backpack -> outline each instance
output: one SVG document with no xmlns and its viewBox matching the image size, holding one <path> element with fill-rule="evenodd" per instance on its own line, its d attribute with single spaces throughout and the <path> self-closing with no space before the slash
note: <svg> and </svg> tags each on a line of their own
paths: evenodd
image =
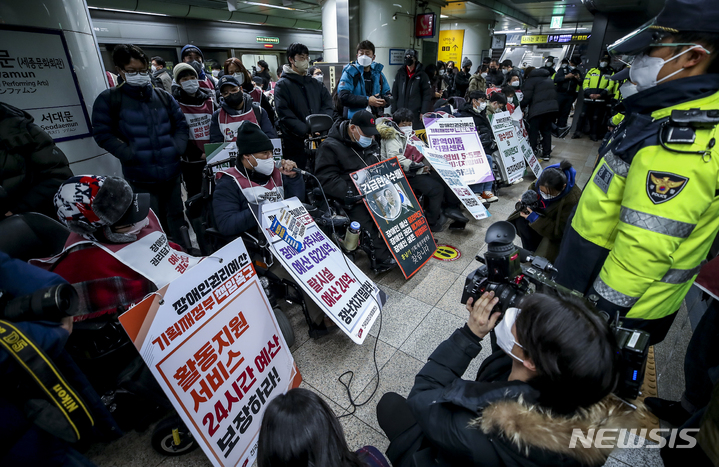
<svg viewBox="0 0 719 467">
<path fill-rule="evenodd" d="M 122 104 L 123 94 L 119 87 L 110 88 L 110 114 L 112 122 L 112 131 L 115 136 L 124 141 L 126 140 L 119 129 L 119 124 L 120 112 Z M 160 83 L 160 87 L 155 87 L 154 89 L 167 111 L 171 122 L 173 133 L 176 126 L 173 118 L 172 117 L 172 109 L 171 100 L 174 99 L 171 95 L 164 90 Z"/>
</svg>

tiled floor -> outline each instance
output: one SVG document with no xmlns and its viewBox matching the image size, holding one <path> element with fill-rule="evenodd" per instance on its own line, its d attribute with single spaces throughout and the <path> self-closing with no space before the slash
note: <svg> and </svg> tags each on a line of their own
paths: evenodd
<svg viewBox="0 0 719 467">
<path fill-rule="evenodd" d="M 393 391 L 405 395 L 409 393 L 415 375 L 436 346 L 466 321 L 467 313 L 459 301 L 465 277 L 479 265 L 473 257 L 485 248 L 484 237 L 487 226 L 510 215 L 516 201 L 529 184 L 529 180 L 518 185 L 500 190 L 499 201 L 491 205 L 489 219 L 471 222 L 464 231 L 447 231 L 434 235 L 437 243 L 449 244 L 458 248 L 463 256 L 453 262 L 443 262 L 433 259 L 409 281 L 397 270 L 374 278 L 387 293 L 390 299 L 362 347 L 353 343 L 339 332 L 317 340 L 307 338 L 307 327 L 297 307 L 287 309 L 298 339 L 292 351 L 304 379 L 303 386 L 320 394 L 338 415 L 351 414 L 341 419 L 349 445 L 353 450 L 369 443 L 384 451 L 389 444 L 377 424 L 375 413 L 376 403 L 384 392 Z M 199 449 L 184 457 L 166 458 L 155 453 L 150 446 L 151 429 L 141 433 L 131 433 L 115 443 L 94 446 L 88 454 L 98 466 L 207 466 L 211 465 Z M 667 339 L 656 348 L 660 396 L 676 399 L 680 396 L 683 385 L 682 367 L 685 347 L 692 333 L 684 310 L 678 317 Z M 582 188 L 591 175 L 598 145 L 584 138 L 577 140 L 556 140 L 551 164 L 566 159 L 577 169 L 577 181 Z M 663 465 L 656 450 L 646 449 L 615 451 L 606 465 L 614 467 Z M 363 404 L 353 412 L 345 389 L 338 380 L 339 375 L 350 369 L 354 374 L 350 389 L 356 403 Z M 475 375 L 480 363 L 490 352 L 485 348 L 467 371 L 465 378 Z M 376 363 L 379 369 L 379 385 L 376 391 L 377 377 L 373 356 L 376 343 Z M 360 266 L 367 272 L 366 262 L 360 261 Z"/>
</svg>

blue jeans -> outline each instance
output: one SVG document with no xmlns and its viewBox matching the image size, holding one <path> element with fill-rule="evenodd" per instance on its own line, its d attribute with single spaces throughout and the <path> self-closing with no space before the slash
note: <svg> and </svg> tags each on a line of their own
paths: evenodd
<svg viewBox="0 0 719 467">
<path fill-rule="evenodd" d="M 486 182 L 470 185 L 469 186 L 474 193 L 481 193 L 485 191 L 492 191 L 493 180 L 488 182 Z M 491 169 L 493 165 L 493 160 L 491 155 L 487 154 L 486 155 L 490 168 Z"/>
</svg>

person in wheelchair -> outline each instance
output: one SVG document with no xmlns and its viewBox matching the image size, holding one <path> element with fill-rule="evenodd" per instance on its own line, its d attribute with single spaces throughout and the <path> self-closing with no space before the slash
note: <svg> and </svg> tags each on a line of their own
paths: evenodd
<svg viewBox="0 0 719 467">
<path fill-rule="evenodd" d="M 601 448 L 596 444 L 575 446 L 570 442 L 577 429 L 585 433 L 590 428 L 637 429 L 648 414 L 642 403 L 637 411 L 612 394 L 619 380 L 619 356 L 616 340 L 605 319 L 589 308 L 583 299 L 572 296 L 526 295 L 517 308 L 507 308 L 501 321 L 494 292 L 486 292 L 481 296 L 467 301 L 469 316 L 466 324 L 438 346 L 415 378 L 415 384 L 406 400 L 397 393 L 386 393 L 377 405 L 378 423 L 391 441 L 386 455 L 395 467 L 435 465 L 490 466 L 598 466 L 604 464 L 611 450 Z M 493 328 L 499 347 L 492 346 L 494 352 L 483 361 L 475 381 L 462 380 L 461 376 L 480 352 L 485 339 Z M 615 444 L 617 439 L 605 438 L 606 442 Z"/>
<path fill-rule="evenodd" d="M 58 218 L 70 231 L 62 252 L 50 258 L 30 260 L 33 265 L 55 272 L 75 287 L 79 294 L 83 314 L 75 317 L 75 321 L 90 319 L 121 312 L 143 299 L 146 295 L 163 287 L 197 263 L 198 259 L 184 253 L 179 245 L 170 242 L 162 229 L 157 217 L 150 208 L 150 194 L 134 192 L 123 178 L 94 175 L 73 176 L 63 183 L 54 198 Z"/>
<path fill-rule="evenodd" d="M 344 203 L 346 207 L 345 211 L 353 221 L 359 222 L 363 230 L 369 232 L 376 264 L 372 267 L 377 272 L 388 271 L 398 265 L 393 257 L 350 178 L 351 173 L 380 162 L 380 148 L 373 137 L 379 134 L 374 117 L 367 110 L 361 110 L 354 113 L 351 120 L 339 120 L 332 127 L 328 136 L 319 147 L 315 163 L 315 174 L 327 196 Z"/>
<path fill-rule="evenodd" d="M 409 109 L 402 108 L 395 111 L 392 120 L 384 118 L 378 119 L 376 126 L 381 138 L 381 156 L 383 160 L 397 157 L 411 187 L 416 192 L 425 197 L 426 203 L 426 217 L 432 231 L 439 232 L 443 230 L 448 218 L 465 225 L 469 220 L 462 213 L 459 207 L 461 203 L 452 190 L 431 167 L 421 152 L 413 144 L 424 144 L 415 134 L 412 128 L 413 115 Z"/>
<path fill-rule="evenodd" d="M 222 170 L 216 174 L 216 186 L 213 194 L 212 209 L 217 229 L 223 236 L 234 237 L 250 231 L 254 233 L 259 226 L 251 206 L 280 201 L 286 198 L 297 197 L 300 201 L 304 201 L 304 184 L 301 176 L 292 170 L 298 167 L 295 162 L 290 160 L 282 160 L 279 168 L 274 163 L 272 142 L 258 126 L 251 123 L 242 123 L 237 130 L 237 154 L 236 167 Z M 325 314 L 310 297 L 303 292 L 302 294 L 312 322 L 320 327 L 331 324 L 331 320 L 325 320 Z M 280 278 L 291 280 L 291 276 L 276 262 L 269 270 Z"/>
<path fill-rule="evenodd" d="M 534 252 L 538 256 L 544 257 L 553 262 L 558 254 L 565 227 L 571 213 L 578 204 L 582 191 L 576 184 L 576 171 L 569 162 L 565 160 L 560 163 L 546 167 L 540 175 L 537 181 L 532 182 L 520 201 L 524 202 L 530 200 L 537 206 L 533 208 L 528 206 L 512 213 L 507 220 L 514 224 L 522 240 L 523 248 Z"/>
</svg>

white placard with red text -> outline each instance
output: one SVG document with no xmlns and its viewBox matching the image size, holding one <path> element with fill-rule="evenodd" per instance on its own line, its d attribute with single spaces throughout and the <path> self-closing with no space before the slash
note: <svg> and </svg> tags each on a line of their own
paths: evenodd
<svg viewBox="0 0 719 467">
<path fill-rule="evenodd" d="M 517 139 L 519 140 L 520 149 L 524 157 L 527 164 L 530 168 L 536 177 L 538 178 L 543 170 L 534 153 L 527 139 L 521 136 Z"/>
<path fill-rule="evenodd" d="M 218 467 L 251 465 L 257 455 L 257 441 L 262 417 L 266 406 L 273 398 L 300 384 L 301 378 L 241 239 L 237 239 L 125 313 L 120 317 L 120 321 L 160 385 L 212 464 Z"/>
<path fill-rule="evenodd" d="M 382 305 L 378 287 L 352 262 L 346 258 L 342 252 L 320 229 L 298 199 L 294 197 L 280 202 L 262 204 L 262 229 L 270 243 L 270 247 L 275 257 L 291 275 L 295 281 L 334 322 L 357 344 L 362 344 L 379 314 Z M 284 209 L 289 210 L 296 218 L 303 222 L 306 228 L 302 251 L 297 251 L 269 230 L 273 219 Z"/>
<path fill-rule="evenodd" d="M 502 162 L 500 166 L 507 181 L 510 184 L 522 178 L 525 168 L 524 158 L 522 157 L 518 138 L 517 139 L 516 130 L 512 118 L 509 112 L 505 112 L 495 113 L 492 119 L 491 124 L 492 129 Z"/>
</svg>

